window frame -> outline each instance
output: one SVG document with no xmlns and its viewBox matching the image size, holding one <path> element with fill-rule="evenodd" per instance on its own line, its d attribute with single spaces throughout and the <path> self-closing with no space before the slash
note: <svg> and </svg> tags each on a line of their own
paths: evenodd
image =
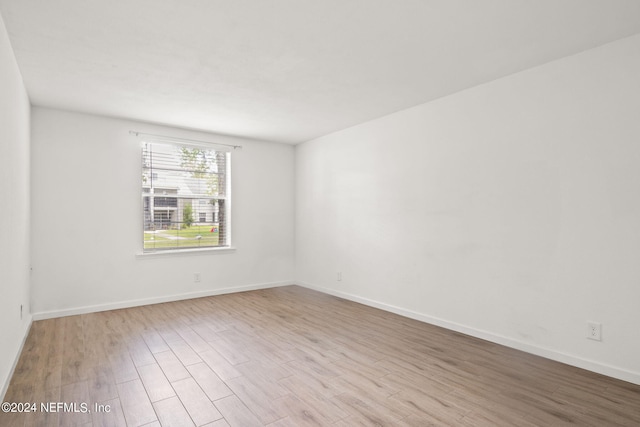
<svg viewBox="0 0 640 427">
<path fill-rule="evenodd" d="M 203 143 L 185 142 L 179 139 L 163 138 L 159 140 L 152 138 L 140 138 L 141 174 L 142 178 L 140 184 L 141 204 L 140 208 L 142 232 L 141 239 L 141 250 L 138 255 L 153 255 L 213 251 L 223 252 L 236 249 L 232 246 L 232 227 L 231 214 L 232 208 L 231 191 L 232 187 L 231 170 L 231 164 L 232 160 L 231 151 L 227 146 L 217 145 L 213 143 Z M 224 170 L 221 174 L 224 182 L 224 188 L 222 197 L 218 194 L 208 196 L 200 193 L 189 196 L 177 194 L 159 194 L 160 199 L 169 204 L 168 200 L 174 198 L 179 200 L 176 209 L 181 209 L 181 204 L 190 203 L 192 207 L 193 225 L 203 225 L 199 221 L 199 215 L 201 208 L 200 200 L 217 201 L 224 201 L 222 210 L 213 210 L 211 214 L 211 226 L 220 228 L 220 221 L 224 221 L 223 225 L 224 233 L 224 242 L 220 245 L 192 245 L 182 246 L 178 244 L 165 247 L 149 247 L 146 243 L 145 232 L 151 231 L 146 228 L 155 222 L 153 217 L 147 218 L 148 209 L 154 216 L 155 210 L 151 205 L 154 201 L 155 188 L 152 182 L 145 184 L 144 175 L 146 169 L 150 179 L 158 179 L 158 169 L 145 167 L 145 147 L 148 143 L 152 147 L 156 145 L 169 146 L 178 150 L 182 148 L 204 150 L 216 153 L 225 153 Z M 170 222 L 174 224 L 184 224 L 183 220 Z M 190 171 L 186 169 L 180 172 L 192 173 L 196 170 Z M 179 160 L 179 154 L 175 153 L 175 159 Z M 183 227 L 179 226 L 177 236 Z M 217 218 L 219 223 L 214 222 Z"/>
</svg>

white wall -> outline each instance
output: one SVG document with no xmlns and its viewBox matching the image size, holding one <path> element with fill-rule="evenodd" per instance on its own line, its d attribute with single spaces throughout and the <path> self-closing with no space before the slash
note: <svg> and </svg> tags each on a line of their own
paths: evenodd
<svg viewBox="0 0 640 427">
<path fill-rule="evenodd" d="M 640 121 L 640 39 L 639 35 L 545 65 L 302 144 L 296 150 L 296 277 L 301 283 L 586 368 L 640 383 Z M 585 339 L 587 319 L 603 323 L 602 343 Z M 342 271 L 343 281 L 337 281 L 336 272 Z"/>
<path fill-rule="evenodd" d="M 1 389 L 0 398 L 4 395 L 11 371 L 30 323 L 29 304 L 29 233 L 30 176 L 29 143 L 30 103 L 19 72 L 2 18 L 0 16 L 0 385 Z M 20 305 L 23 305 L 23 315 L 20 319 Z"/>
<path fill-rule="evenodd" d="M 36 318 L 144 303 L 287 283 L 293 280 L 294 240 L 294 150 L 292 146 L 211 135 L 134 122 L 36 107 L 32 112 L 32 219 L 33 311 Z M 135 257 L 142 249 L 142 227 L 140 181 L 141 171 L 140 144 L 129 130 L 243 145 L 244 150 L 232 153 L 232 227 L 234 252 Z M 201 272 L 201 283 L 194 283 L 193 275 Z"/>
</svg>

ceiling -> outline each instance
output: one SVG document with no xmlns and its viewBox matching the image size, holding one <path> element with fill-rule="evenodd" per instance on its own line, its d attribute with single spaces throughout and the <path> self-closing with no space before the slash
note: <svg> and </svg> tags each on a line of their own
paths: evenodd
<svg viewBox="0 0 640 427">
<path fill-rule="evenodd" d="M 305 141 L 615 40 L 640 32 L 640 0 L 197 0 L 0 0 L 0 12 L 7 28 L 28 93 L 33 104 L 286 143 Z"/>
</svg>

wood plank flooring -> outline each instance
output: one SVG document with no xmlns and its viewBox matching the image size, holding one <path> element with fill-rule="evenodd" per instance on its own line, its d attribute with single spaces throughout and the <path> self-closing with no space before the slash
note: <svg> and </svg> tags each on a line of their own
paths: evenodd
<svg viewBox="0 0 640 427">
<path fill-rule="evenodd" d="M 36 402 L 38 412 L 0 414 L 0 426 L 241 426 L 509 426 L 640 426 L 640 387 L 365 306 L 295 286 L 290 286 L 34 322 L 4 400 L 8 402 Z M 41 412 L 42 402 L 86 403 L 91 412 Z M 109 412 L 95 411 L 95 403 L 110 408 Z"/>
</svg>

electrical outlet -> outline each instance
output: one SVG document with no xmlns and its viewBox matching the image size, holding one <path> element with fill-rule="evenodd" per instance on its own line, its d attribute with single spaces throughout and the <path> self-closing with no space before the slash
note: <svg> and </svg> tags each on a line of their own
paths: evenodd
<svg viewBox="0 0 640 427">
<path fill-rule="evenodd" d="M 199 283 L 197 282 L 201 282 L 201 274 L 199 273 L 194 273 L 194 282 Z"/>
<path fill-rule="evenodd" d="M 20 320 L 24 319 L 23 318 L 23 306 L 21 303 L 20 308 Z"/>
<path fill-rule="evenodd" d="M 338 272 L 337 275 L 337 281 L 342 281 L 342 272 Z"/>
<path fill-rule="evenodd" d="M 587 322 L 587 338 L 592 340 L 601 341 L 602 339 L 602 326 L 600 323 L 594 322 Z"/>
</svg>

